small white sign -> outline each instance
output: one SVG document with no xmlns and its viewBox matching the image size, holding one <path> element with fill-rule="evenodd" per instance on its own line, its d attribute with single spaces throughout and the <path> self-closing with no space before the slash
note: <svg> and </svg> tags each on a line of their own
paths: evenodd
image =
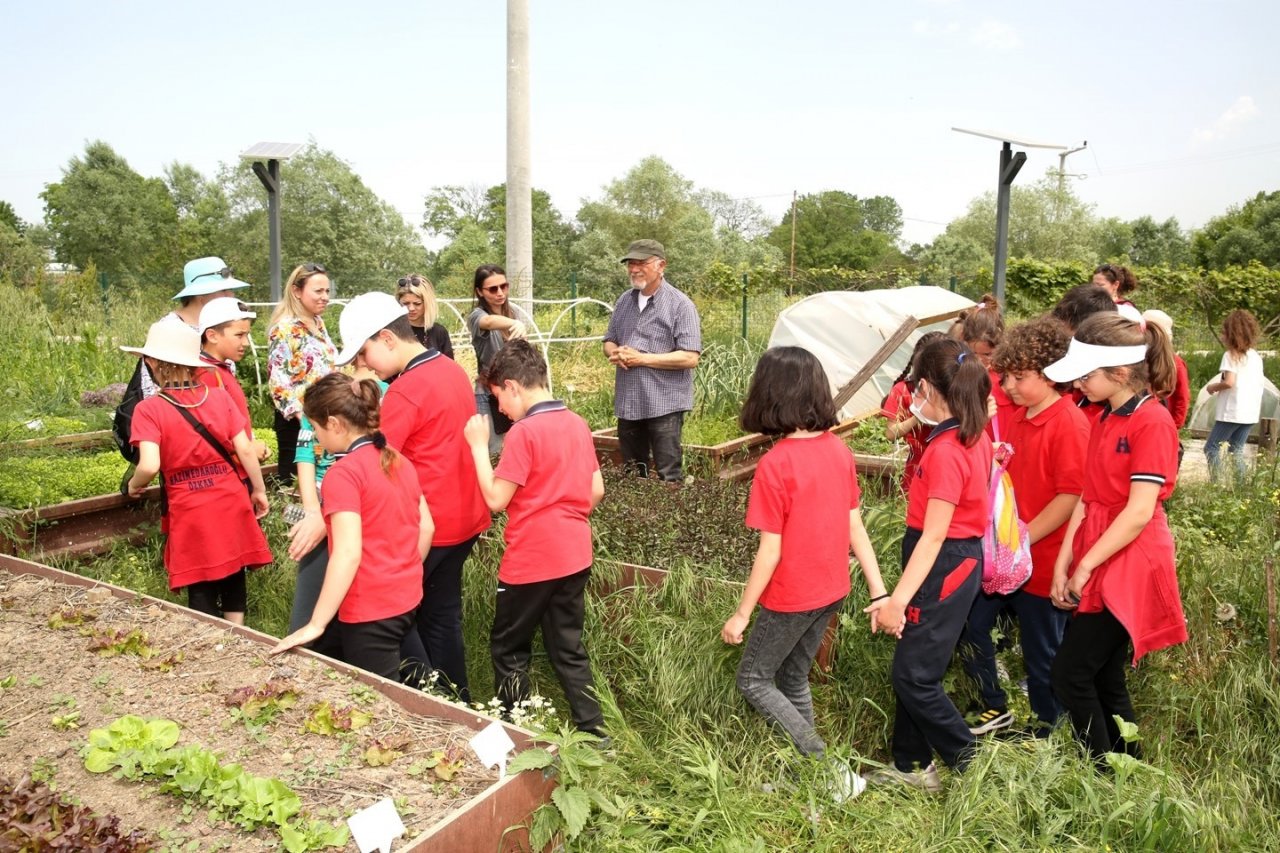
<svg viewBox="0 0 1280 853">
<path fill-rule="evenodd" d="M 480 759 L 481 763 L 487 767 L 497 767 L 499 771 L 499 778 L 505 778 L 505 772 L 507 756 L 516 746 L 501 723 L 493 722 L 470 740 L 470 745 Z"/>
<path fill-rule="evenodd" d="M 393 841 L 404 834 L 405 826 L 391 798 L 385 798 L 352 815 L 347 822 L 353 837 L 357 844 L 361 853 L 371 853 L 376 850 L 385 853 L 391 853 Z"/>
</svg>

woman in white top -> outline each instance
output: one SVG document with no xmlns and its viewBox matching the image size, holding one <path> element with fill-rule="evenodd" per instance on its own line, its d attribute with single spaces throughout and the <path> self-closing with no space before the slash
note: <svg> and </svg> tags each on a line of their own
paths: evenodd
<svg viewBox="0 0 1280 853">
<path fill-rule="evenodd" d="M 1216 402 L 1216 418 L 1205 446 L 1211 477 L 1216 477 L 1222 443 L 1227 441 L 1230 453 L 1234 456 L 1237 474 L 1243 476 L 1245 468 L 1243 450 L 1249 434 L 1260 418 L 1264 374 L 1261 357 L 1253 348 L 1260 335 L 1260 327 L 1255 317 L 1248 310 L 1236 309 L 1223 322 L 1223 340 L 1227 349 L 1220 366 L 1221 378 L 1205 388 L 1209 393 L 1218 395 Z"/>
</svg>

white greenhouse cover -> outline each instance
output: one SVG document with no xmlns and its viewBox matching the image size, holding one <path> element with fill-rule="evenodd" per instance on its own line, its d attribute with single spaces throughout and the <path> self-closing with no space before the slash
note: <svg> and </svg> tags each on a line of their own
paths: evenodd
<svg viewBox="0 0 1280 853">
<path fill-rule="evenodd" d="M 1188 429 L 1209 431 L 1216 420 L 1216 398 L 1207 392 L 1208 382 L 1199 392 L 1186 425 Z M 1267 378 L 1263 377 L 1263 395 L 1261 405 L 1260 418 L 1276 418 L 1280 407 L 1280 390 Z M 1259 434 L 1259 427 L 1256 423 L 1251 431 L 1252 436 Z M 1217 381 L 1220 376 L 1216 375 L 1210 381 Z"/>
<path fill-rule="evenodd" d="M 860 370 L 909 317 L 926 318 L 971 307 L 976 303 L 941 287 L 911 286 L 897 289 L 824 292 L 807 297 L 781 312 L 775 324 L 768 346 L 799 346 L 813 353 L 823 364 L 834 394 Z M 840 412 L 843 419 L 879 410 L 882 401 L 907 363 L 919 337 L 927 331 L 946 331 L 953 321 L 947 320 L 918 328 L 857 392 Z"/>
</svg>

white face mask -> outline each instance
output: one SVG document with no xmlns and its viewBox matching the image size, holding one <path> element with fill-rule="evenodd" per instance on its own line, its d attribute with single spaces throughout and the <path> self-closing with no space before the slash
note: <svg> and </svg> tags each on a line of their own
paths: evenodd
<svg viewBox="0 0 1280 853">
<path fill-rule="evenodd" d="M 921 407 L 913 400 L 909 406 L 909 411 L 923 424 L 931 426 L 935 426 L 940 422 L 929 418 L 921 412 Z"/>
</svg>

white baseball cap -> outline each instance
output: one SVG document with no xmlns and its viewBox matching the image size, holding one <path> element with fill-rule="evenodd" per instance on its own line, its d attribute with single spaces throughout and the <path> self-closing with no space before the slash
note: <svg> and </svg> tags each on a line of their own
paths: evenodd
<svg viewBox="0 0 1280 853">
<path fill-rule="evenodd" d="M 205 365 L 200 358 L 200 334 L 185 323 L 160 320 L 150 326 L 145 344 L 141 347 L 120 346 L 122 351 L 150 357 L 164 362 L 191 367 L 200 367 Z"/>
<path fill-rule="evenodd" d="M 361 294 L 353 298 L 344 308 L 339 319 L 339 330 L 343 346 L 336 359 L 336 365 L 345 365 L 353 361 L 366 342 L 393 321 L 408 314 L 407 309 L 388 293 L 376 291 Z"/>
<path fill-rule="evenodd" d="M 256 319 L 256 313 L 247 310 L 239 300 L 233 297 L 220 297 L 211 301 L 202 307 L 198 322 L 198 330 L 201 335 L 208 329 L 221 324 L 243 319 Z"/>
</svg>

